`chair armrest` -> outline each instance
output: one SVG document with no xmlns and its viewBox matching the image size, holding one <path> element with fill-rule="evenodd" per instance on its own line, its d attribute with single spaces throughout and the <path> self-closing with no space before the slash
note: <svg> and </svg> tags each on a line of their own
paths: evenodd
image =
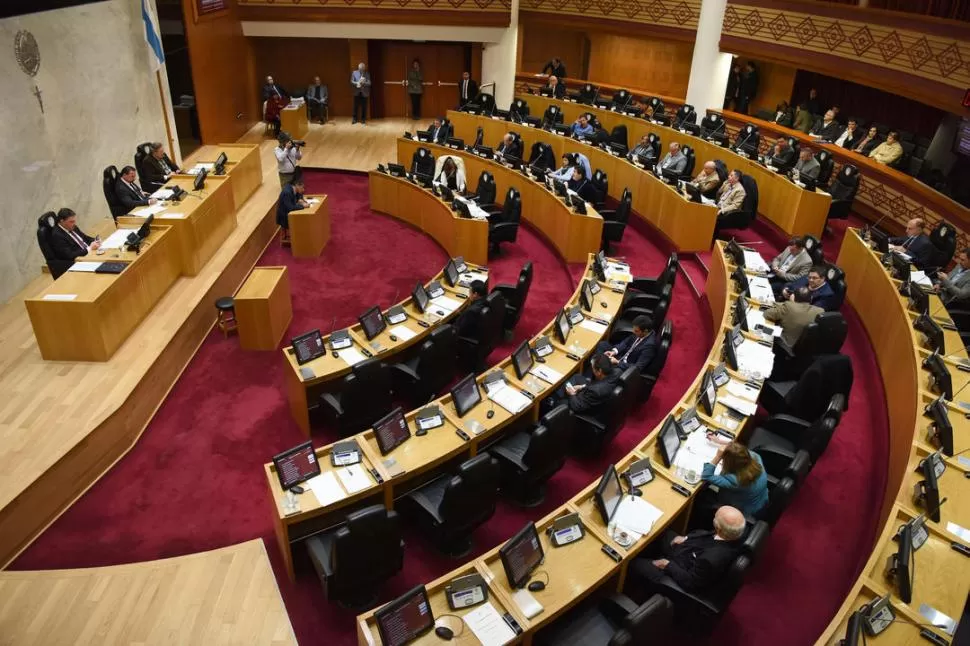
<svg viewBox="0 0 970 646">
<path fill-rule="evenodd" d="M 716 616 L 719 610 L 708 600 L 700 596 L 688 592 L 682 588 L 669 576 L 665 576 L 658 581 L 652 584 L 657 592 L 665 596 L 671 600 L 675 607 L 680 606 L 692 606 L 706 614 Z"/>
<path fill-rule="evenodd" d="M 615 593 L 601 601 L 600 610 L 604 613 L 614 625 L 619 625 L 630 614 L 636 611 L 638 606 L 634 601 L 627 596 L 621 593 Z"/>
<path fill-rule="evenodd" d="M 773 350 L 778 357 L 786 360 L 795 358 L 794 352 L 791 346 L 779 336 L 773 338 Z"/>
<path fill-rule="evenodd" d="M 605 424 L 595 418 L 581 414 L 571 413 L 574 421 L 574 425 L 583 424 L 600 431 L 605 431 Z"/>
<path fill-rule="evenodd" d="M 630 297 L 625 304 L 625 308 L 640 308 L 652 310 L 655 308 L 660 299 L 659 295 L 650 294 L 632 293 Z"/>
<path fill-rule="evenodd" d="M 597 211 L 604 220 L 614 220 L 616 213 L 616 209 L 597 209 Z"/>
<path fill-rule="evenodd" d="M 420 379 L 416 372 L 411 368 L 405 364 L 401 363 L 391 364 L 391 370 L 401 374 L 416 382 L 420 380 Z"/>
<path fill-rule="evenodd" d="M 799 435 L 811 426 L 811 422 L 802 419 L 791 415 L 782 414 L 772 416 L 757 425 L 763 429 L 781 436 L 790 437 L 794 434 Z"/>
<path fill-rule="evenodd" d="M 634 277 L 632 281 L 627 284 L 628 291 L 642 292 L 643 294 L 655 295 L 660 291 L 661 286 L 657 279 L 653 278 L 638 277 Z"/>
<path fill-rule="evenodd" d="M 463 336 L 457 336 L 455 340 L 461 344 L 465 344 L 475 346 L 480 345 L 480 340 L 469 337 Z"/>
<path fill-rule="evenodd" d="M 508 302 L 510 296 L 514 295 L 517 289 L 515 285 L 507 284 L 499 284 L 492 288 L 492 292 L 498 291 L 498 292 L 502 293 L 505 298 L 506 302 Z"/>
<path fill-rule="evenodd" d="M 521 460 L 517 454 L 501 446 L 501 444 L 496 444 L 489 448 L 488 452 L 512 464 L 521 470 L 525 471 L 528 467 Z"/>
<path fill-rule="evenodd" d="M 321 395 L 320 400 L 333 411 L 333 413 L 339 416 L 343 414 L 343 410 L 339 400 L 337 398 L 333 393 L 325 393 Z"/>
</svg>

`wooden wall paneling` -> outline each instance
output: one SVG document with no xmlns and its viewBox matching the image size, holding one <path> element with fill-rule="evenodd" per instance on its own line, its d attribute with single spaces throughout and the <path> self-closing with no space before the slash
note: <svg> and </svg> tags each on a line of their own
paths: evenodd
<svg viewBox="0 0 970 646">
<path fill-rule="evenodd" d="M 572 3 L 561 0 L 531 0 L 520 7 L 520 18 L 555 21 L 569 28 L 579 23 L 588 28 L 611 30 L 619 33 L 652 35 L 694 41 L 702 2 L 698 0 L 665 0 L 617 2 Z"/>
<path fill-rule="evenodd" d="M 754 114 L 763 109 L 773 112 L 780 101 L 791 101 L 797 69 L 784 64 L 764 61 L 756 61 L 759 73 L 759 86 L 758 91 L 749 108 L 749 113 Z"/>
<path fill-rule="evenodd" d="M 322 6 L 327 0 L 318 0 L 312 3 L 302 0 L 241 0 L 240 15 L 246 21 L 304 21 L 350 23 L 412 24 L 435 25 L 463 25 L 497 27 L 507 27 L 511 19 L 508 0 L 476 0 L 476 4 L 466 3 L 457 8 L 446 0 L 397 0 L 393 3 L 386 3 L 382 0 L 354 0 L 352 7 L 350 2 L 331 6 Z M 493 5 L 483 7 L 482 3 Z"/>
<path fill-rule="evenodd" d="M 676 96 L 685 96 L 689 79 L 693 48 L 693 43 L 649 37 L 632 37 L 602 32 L 593 32 L 589 34 L 590 41 L 588 78 L 593 81 L 647 88 L 655 93 Z"/>
<path fill-rule="evenodd" d="M 473 79 L 480 83 L 482 76 L 482 67 L 483 47 L 483 43 L 471 43 L 470 60 L 470 65 L 467 71 L 469 71 L 472 79 Z"/>
<path fill-rule="evenodd" d="M 557 56 L 564 62 L 569 78 L 587 78 L 586 71 L 583 65 L 586 57 L 585 52 L 588 48 L 588 41 L 585 29 L 549 28 L 548 24 L 537 21 L 525 21 L 522 23 L 521 54 L 518 69 L 526 72 L 539 73 L 543 67 L 552 57 Z"/>
<path fill-rule="evenodd" d="M 231 2 L 226 12 L 194 21 L 194 0 L 182 0 L 186 40 L 188 44 L 195 96 L 202 141 L 208 143 L 237 140 L 262 118 L 257 102 L 258 92 L 251 82 L 247 82 L 248 62 L 251 58 L 250 42 L 243 34 L 236 4 Z"/>
<path fill-rule="evenodd" d="M 406 79 L 407 72 L 410 68 L 410 62 L 413 57 L 410 43 L 380 41 L 373 41 L 369 51 L 373 65 L 371 70 L 373 87 L 372 92 L 372 108 L 375 117 L 402 118 L 409 116 L 410 112 L 408 103 L 410 100 L 401 81 Z"/>
<path fill-rule="evenodd" d="M 444 116 L 448 110 L 454 109 L 458 101 L 458 89 L 456 85 L 446 85 L 438 86 L 437 82 L 448 83 L 457 83 L 464 69 L 464 62 L 468 55 L 469 49 L 474 47 L 464 44 L 450 44 L 442 43 L 433 45 L 425 45 L 432 48 L 436 67 L 425 69 L 425 80 L 435 82 L 434 86 L 426 86 L 422 114 L 424 121 L 436 115 Z"/>
<path fill-rule="evenodd" d="M 256 74 L 250 77 L 257 88 L 261 89 L 266 75 L 270 75 L 288 91 L 305 90 L 312 82 L 314 76 L 321 76 L 321 82 L 328 86 L 330 101 L 330 116 L 349 116 L 352 110 L 352 97 L 349 82 L 350 75 L 356 63 L 351 63 L 348 40 L 341 39 L 288 38 L 280 37 L 251 37 L 254 54 Z M 261 104 L 261 97 L 257 97 L 257 102 Z"/>
</svg>

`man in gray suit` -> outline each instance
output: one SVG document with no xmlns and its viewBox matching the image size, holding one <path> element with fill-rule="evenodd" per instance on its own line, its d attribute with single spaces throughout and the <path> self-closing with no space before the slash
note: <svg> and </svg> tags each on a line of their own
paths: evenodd
<svg viewBox="0 0 970 646">
<path fill-rule="evenodd" d="M 947 306 L 954 304 L 965 306 L 970 302 L 970 248 L 966 248 L 959 251 L 956 258 L 957 264 L 953 271 L 948 274 L 944 272 L 938 272 L 937 277 L 939 281 L 934 288 Z"/>
<path fill-rule="evenodd" d="M 788 246 L 769 263 L 774 276 L 769 279 L 777 295 L 786 284 L 807 275 L 812 266 L 813 262 L 805 247 L 804 239 L 798 236 L 794 236 L 790 240 Z"/>
<path fill-rule="evenodd" d="M 798 172 L 798 178 L 809 178 L 812 180 L 817 180 L 820 170 L 820 165 L 814 157 L 814 153 L 810 148 L 800 148 L 799 158 L 793 169 Z"/>
<path fill-rule="evenodd" d="M 352 123 L 359 123 L 366 124 L 367 108 L 371 85 L 371 78 L 369 72 L 367 72 L 365 63 L 361 62 L 351 76 L 350 82 L 354 92 L 353 120 Z"/>
<path fill-rule="evenodd" d="M 675 173 L 679 175 L 683 173 L 687 165 L 687 157 L 681 152 L 680 143 L 674 142 L 670 144 L 668 153 L 660 163 L 660 169 Z"/>
<path fill-rule="evenodd" d="M 818 315 L 824 313 L 823 309 L 810 303 L 811 297 L 810 290 L 806 287 L 797 288 L 790 296 L 789 300 L 776 304 L 764 313 L 765 320 L 780 325 L 783 329 L 781 339 L 790 347 L 794 347 L 808 325 L 814 322 Z"/>
</svg>

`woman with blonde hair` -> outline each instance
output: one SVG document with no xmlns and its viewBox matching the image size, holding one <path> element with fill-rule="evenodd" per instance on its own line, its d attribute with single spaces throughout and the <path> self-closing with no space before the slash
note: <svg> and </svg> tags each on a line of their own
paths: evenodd
<svg viewBox="0 0 970 646">
<path fill-rule="evenodd" d="M 768 502 L 767 475 L 760 456 L 735 440 L 723 444 L 711 462 L 704 464 L 701 477 L 704 481 L 719 488 L 715 499 L 716 506 L 729 505 L 737 508 L 747 517 L 755 516 L 765 508 Z M 721 474 L 715 474 L 717 464 L 721 465 Z M 711 440 L 717 442 L 716 435 L 712 435 Z"/>
</svg>

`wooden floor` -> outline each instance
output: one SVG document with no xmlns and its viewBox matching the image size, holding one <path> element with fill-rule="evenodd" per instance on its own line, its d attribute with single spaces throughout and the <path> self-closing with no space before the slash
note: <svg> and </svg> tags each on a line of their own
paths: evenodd
<svg viewBox="0 0 970 646">
<path fill-rule="evenodd" d="M 216 550 L 169 559 L 111 567 L 33 572 L 0 572 L 0 643 L 28 646 L 127 644 L 293 645 L 297 643 L 261 539 L 255 540 Z"/>
</svg>

